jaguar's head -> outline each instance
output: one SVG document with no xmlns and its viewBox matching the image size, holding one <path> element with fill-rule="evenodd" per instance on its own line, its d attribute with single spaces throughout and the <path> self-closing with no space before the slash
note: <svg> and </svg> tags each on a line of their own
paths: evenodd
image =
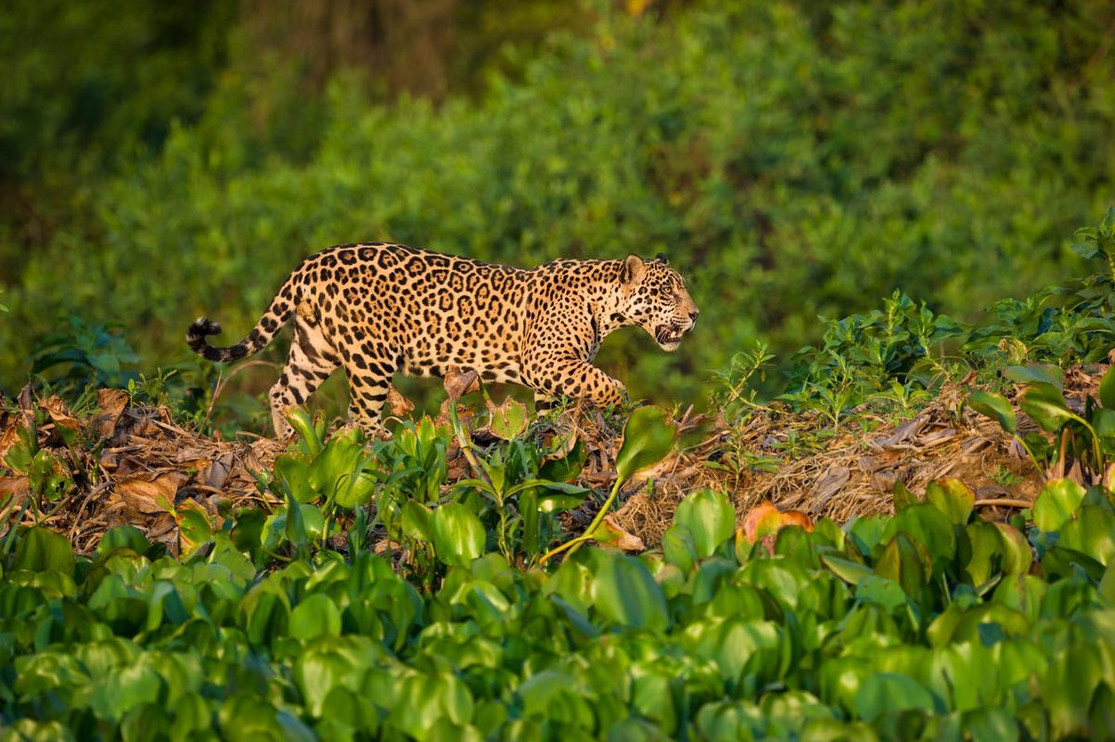
<svg viewBox="0 0 1115 742">
<path fill-rule="evenodd" d="M 647 261 L 635 255 L 629 255 L 622 263 L 620 277 L 626 291 L 627 302 L 623 313 L 629 323 L 639 325 L 653 337 L 662 349 L 672 352 L 679 347 L 683 335 L 692 329 L 699 313 L 697 306 L 687 291 L 684 280 L 677 272 L 668 267 L 665 257 L 660 254 L 655 260 Z"/>
</svg>

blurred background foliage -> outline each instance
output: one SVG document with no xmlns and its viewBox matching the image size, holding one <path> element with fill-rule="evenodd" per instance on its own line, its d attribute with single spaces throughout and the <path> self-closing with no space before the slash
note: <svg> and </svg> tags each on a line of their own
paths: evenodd
<svg viewBox="0 0 1115 742">
<path fill-rule="evenodd" d="M 229 344 L 248 332 L 284 276 L 304 255 L 335 243 L 386 239 L 527 267 L 553 258 L 667 254 L 690 281 L 703 318 L 677 355 L 663 355 L 643 333 L 627 330 L 606 342 L 599 364 L 627 381 L 634 395 L 702 404 L 711 376 L 754 339 L 764 339 L 781 358 L 821 336 L 819 319 L 873 308 L 897 287 L 939 312 L 970 320 L 995 300 L 1059 281 L 1079 267 L 1069 248 L 1074 227 L 1094 222 L 1112 202 L 1115 169 L 1115 0 L 670 1 L 320 0 L 160 3 L 145 0 L 9 0 L 0 29 L 0 290 L 10 311 L 0 316 L 0 388 L 10 393 L 25 381 L 45 337 L 57 353 L 59 332 L 118 327 L 146 370 L 193 362 L 182 338 L 188 322 L 203 313 L 223 322 Z M 255 368 L 231 382 L 241 392 L 256 394 L 273 382 L 273 371 Z M 278 362 L 286 355 L 282 341 L 265 353 Z"/>
</svg>

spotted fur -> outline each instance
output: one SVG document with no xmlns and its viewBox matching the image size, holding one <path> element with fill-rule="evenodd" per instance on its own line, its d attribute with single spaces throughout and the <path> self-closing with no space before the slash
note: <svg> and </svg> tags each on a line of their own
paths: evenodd
<svg viewBox="0 0 1115 742">
<path fill-rule="evenodd" d="M 520 383 L 534 390 L 537 402 L 545 404 L 559 397 L 583 398 L 605 407 L 622 401 L 625 386 L 591 364 L 604 337 L 621 326 L 640 325 L 667 351 L 676 350 L 683 335 L 692 328 L 699 312 L 682 279 L 661 256 L 651 262 L 633 255 L 621 260 L 557 260 L 533 269 L 520 269 L 393 244 L 373 243 L 331 247 L 305 259 L 286 279 L 263 316 L 245 339 L 230 347 L 210 347 L 205 337 L 221 332 L 218 324 L 202 317 L 189 328 L 186 341 L 193 350 L 210 361 L 227 362 L 249 357 L 267 345 L 282 326 L 294 320 L 294 337 L 282 376 L 269 392 L 275 432 L 284 437 L 291 430 L 283 415 L 288 406 L 302 404 L 329 375 L 343 366 L 350 384 L 350 418 L 369 429 L 380 431 L 380 416 L 393 374 L 443 376 L 451 366 L 476 370 L 484 381 Z"/>
</svg>

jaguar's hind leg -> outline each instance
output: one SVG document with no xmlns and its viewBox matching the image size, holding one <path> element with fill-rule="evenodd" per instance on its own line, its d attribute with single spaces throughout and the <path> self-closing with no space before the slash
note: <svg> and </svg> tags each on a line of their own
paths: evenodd
<svg viewBox="0 0 1115 742">
<path fill-rule="evenodd" d="M 286 418 L 286 410 L 291 406 L 303 404 L 309 397 L 340 365 L 339 357 L 314 316 L 300 309 L 295 318 L 294 336 L 285 367 L 279 380 L 271 389 L 269 396 L 273 423 L 277 436 L 281 439 L 289 436 L 293 432 Z"/>
<path fill-rule="evenodd" d="M 358 425 L 370 434 L 377 437 L 387 437 L 387 431 L 381 419 L 381 413 L 390 391 L 392 378 L 398 367 L 397 361 L 393 360 L 368 357 L 358 352 L 353 354 L 343 363 L 348 377 L 350 394 L 349 415 L 350 421 Z"/>
</svg>

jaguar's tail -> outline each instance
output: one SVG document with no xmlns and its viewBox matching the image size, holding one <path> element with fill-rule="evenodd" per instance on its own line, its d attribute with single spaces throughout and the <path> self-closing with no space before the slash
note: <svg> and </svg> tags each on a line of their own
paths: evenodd
<svg viewBox="0 0 1115 742">
<path fill-rule="evenodd" d="M 206 318 L 198 318 L 189 328 L 186 335 L 186 342 L 193 351 L 208 360 L 216 362 L 229 362 L 238 360 L 257 353 L 270 343 L 279 329 L 293 317 L 299 299 L 296 295 L 296 286 L 293 274 L 287 278 L 266 311 L 245 339 L 234 345 L 225 347 L 217 347 L 207 344 L 207 336 L 219 334 L 222 330 L 219 324 Z"/>
</svg>

